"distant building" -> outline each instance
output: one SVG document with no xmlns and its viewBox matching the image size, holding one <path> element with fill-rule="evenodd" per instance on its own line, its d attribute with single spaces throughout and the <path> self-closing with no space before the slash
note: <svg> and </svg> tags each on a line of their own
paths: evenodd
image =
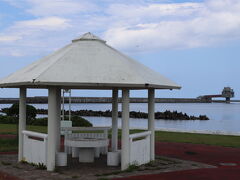
<svg viewBox="0 0 240 180">
<path fill-rule="evenodd" d="M 233 89 L 230 87 L 224 87 L 223 91 L 222 89 L 222 94 L 208 95 L 198 96 L 197 99 L 201 99 L 202 102 L 207 102 L 211 103 L 212 102 L 212 98 L 226 98 L 226 103 L 230 103 L 230 99 L 233 98 L 235 94 L 234 93 Z"/>
</svg>

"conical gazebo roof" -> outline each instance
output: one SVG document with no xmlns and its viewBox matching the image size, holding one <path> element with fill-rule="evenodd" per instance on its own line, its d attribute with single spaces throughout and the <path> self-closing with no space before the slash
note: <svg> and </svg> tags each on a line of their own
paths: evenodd
<svg viewBox="0 0 240 180">
<path fill-rule="evenodd" d="M 16 87 L 25 86 L 31 88 L 38 88 L 52 86 L 60 86 L 64 88 L 91 89 L 106 89 L 119 88 L 142 89 L 152 88 L 159 89 L 178 89 L 181 87 L 165 77 L 145 66 L 121 53 L 113 48 L 107 45 L 105 41 L 90 33 L 87 33 L 71 41 L 73 42 L 50 55 L 39 60 L 33 63 L 1 80 L 0 81 L 0 87 Z"/>
</svg>

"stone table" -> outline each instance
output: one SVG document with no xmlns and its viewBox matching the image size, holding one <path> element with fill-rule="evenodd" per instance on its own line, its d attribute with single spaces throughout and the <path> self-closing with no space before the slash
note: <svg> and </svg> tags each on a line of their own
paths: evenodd
<svg viewBox="0 0 240 180">
<path fill-rule="evenodd" d="M 73 137 L 65 140 L 65 145 L 70 147 L 75 148 L 79 151 L 79 162 L 94 162 L 94 156 L 95 152 L 94 149 L 96 148 L 105 147 L 103 146 L 108 146 L 109 142 L 109 140 L 108 139 L 90 138 Z"/>
</svg>

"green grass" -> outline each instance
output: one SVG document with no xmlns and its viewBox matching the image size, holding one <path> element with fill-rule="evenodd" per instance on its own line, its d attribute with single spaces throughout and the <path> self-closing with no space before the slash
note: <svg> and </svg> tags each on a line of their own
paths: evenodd
<svg viewBox="0 0 240 180">
<path fill-rule="evenodd" d="M 174 132 L 156 131 L 155 133 L 155 137 L 156 141 L 169 142 L 189 143 L 196 144 L 202 144 L 220 146 L 229 147 L 240 148 L 240 136 L 236 136 L 218 135 L 204 134 L 188 133 Z M 144 130 L 132 130 L 131 129 L 130 134 L 135 133 L 141 132 Z M 119 131 L 119 135 L 121 134 Z"/>
<path fill-rule="evenodd" d="M 34 131 L 42 133 L 47 133 L 47 126 L 37 126 L 29 125 L 31 126 L 27 126 L 27 130 Z"/>
<path fill-rule="evenodd" d="M 15 124 L 0 124 L 0 134 L 15 134 L 16 136 L 17 132 L 17 125 Z M 28 125 L 27 128 L 27 130 L 39 132 L 43 133 L 47 133 L 47 127 L 45 126 L 38 126 Z"/>
<path fill-rule="evenodd" d="M 189 133 L 167 132 L 160 131 L 156 131 L 155 135 L 156 139 L 156 141 L 171 142 L 188 143 L 199 144 L 203 144 L 220 146 L 231 147 L 240 148 L 240 136 L 235 136 L 215 135 L 197 134 Z M 0 151 L 12 151 L 17 150 L 17 140 L 15 139 L 0 139 Z M 0 124 L 0 134 L 16 134 L 17 132 L 17 126 L 13 124 Z M 47 133 L 47 127 L 45 126 L 27 126 L 27 130 L 35 131 L 38 132 Z M 131 129 L 130 134 L 144 131 L 142 130 L 132 130 Z M 119 138 L 121 138 L 121 131 L 119 131 Z M 110 135 L 111 137 L 111 132 Z"/>
<path fill-rule="evenodd" d="M 185 143 L 202 144 L 219 146 L 232 147 L 240 148 L 240 136 L 236 136 L 216 135 L 201 134 L 189 133 L 185 133 L 171 132 L 167 132 L 157 131 L 155 137 L 156 135 L 156 141 L 175 142 Z"/>
<path fill-rule="evenodd" d="M 0 152 L 14 152 L 18 150 L 18 142 L 17 138 L 13 138 L 15 139 L 0 139 Z"/>
<path fill-rule="evenodd" d="M 6 139 L 0 138 L 0 152 L 11 152 L 18 151 L 18 137 L 14 138 L 10 138 Z M 0 124 L 0 134 L 11 134 L 16 135 L 17 133 L 17 125 L 15 124 Z M 47 131 L 47 127 L 45 126 L 27 126 L 27 130 L 29 130 L 39 132 L 46 133 Z"/>
<path fill-rule="evenodd" d="M 17 129 L 17 125 L 13 124 L 0 124 L 0 134 L 16 134 Z"/>
</svg>

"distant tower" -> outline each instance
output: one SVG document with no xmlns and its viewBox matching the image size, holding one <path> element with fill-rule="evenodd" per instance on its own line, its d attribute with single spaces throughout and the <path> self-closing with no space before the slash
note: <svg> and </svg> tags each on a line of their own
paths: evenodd
<svg viewBox="0 0 240 180">
<path fill-rule="evenodd" d="M 230 103 L 230 98 L 233 98 L 234 97 L 234 93 L 233 89 L 232 89 L 229 87 L 224 87 L 223 91 L 222 92 L 222 96 L 226 98 L 226 103 Z"/>
</svg>

